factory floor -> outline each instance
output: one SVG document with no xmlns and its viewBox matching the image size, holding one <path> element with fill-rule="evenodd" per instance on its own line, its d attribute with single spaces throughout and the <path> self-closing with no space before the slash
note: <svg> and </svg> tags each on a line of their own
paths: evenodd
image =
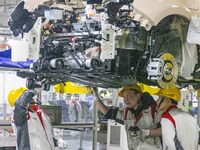
<svg viewBox="0 0 200 150">
<path fill-rule="evenodd" d="M 67 150 L 92 150 L 92 142 L 93 136 L 92 138 L 92 133 L 91 131 L 87 131 L 83 132 L 78 131 L 60 130 L 60 135 L 63 139 L 67 141 L 67 146 L 68 144 Z M 0 137 L 0 150 L 13 150 L 13 147 L 15 147 L 15 139 L 14 135 L 10 135 L 4 132 L 4 134 L 1 134 Z M 104 144 L 97 143 L 97 150 L 106 150 L 106 145 Z M 58 148 L 54 149 L 57 150 L 61 150 Z M 81 136 L 82 138 L 82 144 L 81 141 Z M 66 149 L 61 149 L 64 150 Z"/>
</svg>

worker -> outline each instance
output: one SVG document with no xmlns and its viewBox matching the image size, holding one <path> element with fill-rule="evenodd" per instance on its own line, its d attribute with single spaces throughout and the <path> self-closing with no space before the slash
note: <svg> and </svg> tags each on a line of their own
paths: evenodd
<svg viewBox="0 0 200 150">
<path fill-rule="evenodd" d="M 17 145 L 17 149 L 20 150 L 53 150 L 55 149 L 54 144 L 53 136 L 50 119 L 49 118 L 40 108 L 38 104 L 39 104 L 39 102 L 35 100 L 34 96 L 41 91 L 42 88 L 36 88 L 32 90 L 27 90 L 26 88 L 20 87 L 22 88 L 12 89 L 8 95 L 8 100 L 9 104 L 13 107 L 13 118 L 14 130 L 16 135 Z M 66 142 L 61 139 L 56 139 L 57 141 L 58 147 L 62 148 L 66 148 L 67 147 Z"/>
<path fill-rule="evenodd" d="M 98 95 L 96 90 L 94 87 L 94 92 L 96 96 L 97 99 L 95 103 L 97 108 L 99 109 L 99 111 L 103 113 L 107 119 L 113 119 L 117 121 L 122 120 L 122 123 L 124 123 L 127 135 L 128 144 L 129 150 L 155 150 L 162 149 L 161 143 L 159 137 L 161 134 L 161 129 L 157 126 L 159 122 L 160 119 L 158 114 L 156 111 L 156 107 L 157 107 L 156 103 L 152 97 L 149 93 L 143 93 L 141 92 L 141 88 L 136 84 L 132 86 L 124 86 L 120 92 L 118 94 L 119 96 L 124 98 L 124 103 L 128 106 L 122 111 L 117 108 L 112 107 L 109 109 L 104 105 L 100 99 L 101 99 Z"/>
<path fill-rule="evenodd" d="M 158 109 L 163 112 L 161 118 L 162 137 L 163 141 L 163 150 L 197 150 L 198 148 L 199 128 L 197 124 L 196 119 L 191 116 L 190 114 L 178 109 L 177 105 L 181 98 L 180 90 L 176 87 L 173 87 L 169 89 L 160 89 L 156 95 L 160 96 L 159 97 L 157 102 L 158 106 Z"/>
</svg>

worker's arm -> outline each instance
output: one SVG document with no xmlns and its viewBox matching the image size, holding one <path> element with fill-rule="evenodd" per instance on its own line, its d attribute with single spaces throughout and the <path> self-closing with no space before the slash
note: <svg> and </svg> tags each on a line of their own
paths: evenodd
<svg viewBox="0 0 200 150">
<path fill-rule="evenodd" d="M 26 123 L 27 119 L 27 117 L 28 107 L 31 101 L 32 101 L 35 94 L 35 92 L 30 90 L 26 90 L 18 100 L 17 99 L 14 105 L 14 113 L 13 117 L 15 125 L 18 126 L 22 126 Z"/>
<path fill-rule="evenodd" d="M 118 112 L 118 108 L 116 107 L 112 107 L 108 109 L 104 104 L 101 99 L 98 93 L 98 89 L 96 87 L 92 88 L 92 89 L 95 96 L 95 104 L 98 110 L 103 114 L 105 115 L 103 116 L 107 119 L 111 119 L 115 120 Z"/>
<path fill-rule="evenodd" d="M 99 111 L 105 115 L 108 111 L 107 107 L 105 106 L 100 97 L 98 93 L 98 88 L 97 87 L 93 87 L 92 90 L 95 97 L 95 105 Z"/>
<path fill-rule="evenodd" d="M 161 128 L 157 128 L 155 129 L 150 129 L 149 136 L 157 137 L 162 135 L 162 132 Z"/>
<path fill-rule="evenodd" d="M 161 128 L 158 128 L 154 129 L 140 129 L 141 135 L 143 138 L 147 136 L 156 137 L 158 137 L 162 135 L 162 133 Z"/>
<path fill-rule="evenodd" d="M 95 103 L 97 107 L 100 111 L 100 112 L 104 114 L 104 118 L 107 119 L 111 119 L 117 121 L 118 123 L 122 123 L 123 125 L 123 120 L 122 122 L 121 118 L 117 118 L 118 113 L 119 111 L 118 112 L 119 108 L 117 107 L 115 107 L 113 106 L 108 109 L 103 103 L 103 102 L 99 100 L 95 102 Z"/>
<path fill-rule="evenodd" d="M 160 117 L 158 117 L 158 119 L 156 120 L 158 123 L 157 122 L 157 127 L 153 129 L 143 129 L 142 128 L 141 133 L 143 137 L 148 136 L 157 137 L 161 137 L 162 135 L 162 131 L 160 122 L 158 122 L 158 120 L 159 118 L 160 121 Z"/>
<path fill-rule="evenodd" d="M 96 99 L 95 104 L 97 108 L 101 113 L 105 115 L 108 111 L 108 109 L 101 100 L 97 100 Z"/>
</svg>

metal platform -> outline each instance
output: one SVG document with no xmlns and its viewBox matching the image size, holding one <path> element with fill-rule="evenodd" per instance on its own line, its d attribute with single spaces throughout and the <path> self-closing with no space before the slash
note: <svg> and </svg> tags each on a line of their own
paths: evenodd
<svg viewBox="0 0 200 150">
<path fill-rule="evenodd" d="M 92 128 L 93 130 L 94 126 L 94 123 L 83 123 L 79 122 L 81 123 L 69 123 L 55 124 L 52 125 L 53 128 L 59 128 L 66 129 L 70 129 L 85 128 Z M 11 127 L 11 123 L 8 121 L 0 121 L 0 129 L 6 129 Z"/>
</svg>

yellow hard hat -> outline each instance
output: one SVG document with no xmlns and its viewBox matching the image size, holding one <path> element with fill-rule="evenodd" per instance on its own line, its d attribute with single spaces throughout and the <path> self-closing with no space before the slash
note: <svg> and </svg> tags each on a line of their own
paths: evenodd
<svg viewBox="0 0 200 150">
<path fill-rule="evenodd" d="M 154 94 L 162 97 L 164 97 L 170 98 L 178 102 L 179 100 L 180 102 L 181 96 L 180 90 L 176 87 L 174 86 L 168 89 L 161 89 L 157 92 L 159 93 Z"/>
<path fill-rule="evenodd" d="M 134 86 L 128 86 L 130 85 L 123 86 L 121 90 L 118 94 L 118 96 L 123 97 L 123 92 L 126 90 L 134 90 L 135 89 L 139 91 L 142 91 L 140 87 L 136 84 L 132 85 Z"/>
<path fill-rule="evenodd" d="M 13 89 L 9 92 L 8 97 L 8 103 L 9 103 L 11 107 L 13 107 L 15 102 L 22 94 L 26 89 L 27 88 L 21 87 L 19 88 Z"/>
</svg>

